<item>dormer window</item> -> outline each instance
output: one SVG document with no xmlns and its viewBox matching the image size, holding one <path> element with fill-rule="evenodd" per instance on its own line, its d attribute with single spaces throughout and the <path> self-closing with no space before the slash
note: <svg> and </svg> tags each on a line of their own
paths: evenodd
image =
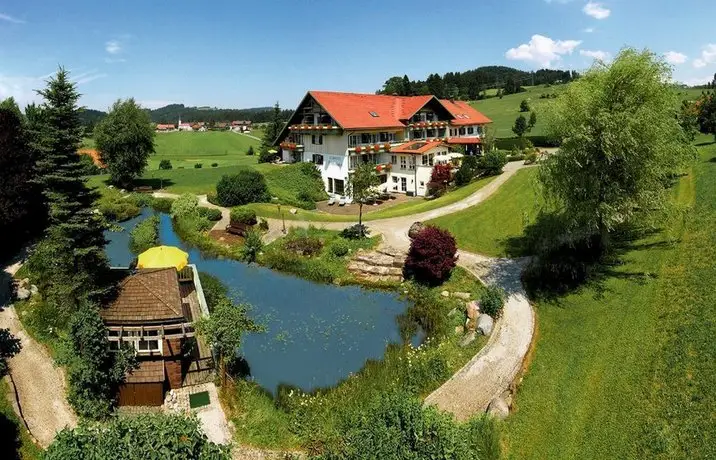
<svg viewBox="0 0 716 460">
<path fill-rule="evenodd" d="M 379 117 L 379 116 L 376 112 L 372 111 L 368 113 L 373 117 Z"/>
</svg>

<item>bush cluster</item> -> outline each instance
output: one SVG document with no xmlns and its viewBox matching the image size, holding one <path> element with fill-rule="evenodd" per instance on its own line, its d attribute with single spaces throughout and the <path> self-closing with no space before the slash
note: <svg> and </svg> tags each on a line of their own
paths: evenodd
<svg viewBox="0 0 716 460">
<path fill-rule="evenodd" d="M 507 163 L 507 157 L 503 151 L 498 150 L 494 150 L 489 152 L 485 153 L 481 160 L 481 167 L 486 173 L 490 175 L 494 175 L 501 174 L 504 167 Z"/>
<path fill-rule="evenodd" d="M 355 224 L 348 227 L 341 231 L 340 236 L 343 238 L 351 240 L 356 240 L 368 237 L 370 232 L 367 226 L 363 224 Z"/>
<path fill-rule="evenodd" d="M 256 212 L 253 209 L 242 206 L 231 208 L 230 215 L 230 220 L 231 224 L 255 225 L 257 222 Z"/>
<path fill-rule="evenodd" d="M 343 257 L 348 254 L 350 249 L 348 243 L 340 239 L 338 239 L 330 244 L 329 249 L 332 254 L 337 257 Z"/>
<path fill-rule="evenodd" d="M 224 175 L 219 181 L 216 186 L 217 199 L 220 205 L 228 207 L 242 205 L 255 202 L 268 202 L 270 199 L 266 182 L 262 174 L 257 171 L 249 169 L 244 169 L 233 175 Z"/>
<path fill-rule="evenodd" d="M 405 265 L 406 275 L 428 285 L 438 285 L 445 281 L 449 276 L 457 261 L 457 249 L 454 237 L 447 231 L 436 227 L 428 226 L 417 234 L 412 241 Z"/>
<path fill-rule="evenodd" d="M 139 254 L 153 247 L 158 245 L 158 236 L 159 216 L 152 216 L 138 223 L 131 231 L 129 245 L 131 251 L 135 254 Z"/>
<path fill-rule="evenodd" d="M 200 216 L 207 218 L 210 221 L 215 222 L 221 220 L 222 216 L 221 210 L 214 208 L 203 207 L 199 207 L 197 210 Z"/>
<path fill-rule="evenodd" d="M 305 256 L 313 256 L 319 253 L 323 249 L 323 244 L 320 239 L 314 236 L 306 235 L 300 235 L 296 236 L 288 236 L 284 246 L 286 249 Z"/>
<path fill-rule="evenodd" d="M 171 170 L 173 167 L 171 161 L 168 159 L 162 159 L 159 164 L 159 169 L 162 170 Z"/>
<path fill-rule="evenodd" d="M 480 298 L 480 312 L 487 314 L 496 319 L 501 317 L 505 299 L 505 291 L 498 286 L 488 285 Z"/>
<path fill-rule="evenodd" d="M 125 198 L 119 190 L 114 188 L 105 190 L 97 202 L 97 207 L 102 214 L 109 220 L 121 222 L 137 216 L 141 211 L 138 205 L 132 200 Z"/>
<path fill-rule="evenodd" d="M 194 166 L 195 169 L 201 169 L 203 166 L 203 164 L 201 163 L 195 163 Z"/>
</svg>

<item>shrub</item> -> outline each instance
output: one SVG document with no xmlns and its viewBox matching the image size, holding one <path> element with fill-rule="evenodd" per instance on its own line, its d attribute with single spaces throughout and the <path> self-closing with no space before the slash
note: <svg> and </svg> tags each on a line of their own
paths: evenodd
<svg viewBox="0 0 716 460">
<path fill-rule="evenodd" d="M 259 224 L 259 228 L 260 230 L 265 232 L 269 230 L 269 226 L 267 221 L 265 218 L 261 218 Z"/>
<path fill-rule="evenodd" d="M 162 170 L 171 170 L 173 167 L 171 161 L 168 159 L 162 159 L 159 164 L 159 169 Z"/>
<path fill-rule="evenodd" d="M 356 240 L 364 238 L 368 236 L 370 232 L 367 226 L 359 224 L 355 224 L 342 230 L 340 234 L 341 237 L 351 240 Z"/>
<path fill-rule="evenodd" d="M 462 158 L 463 159 L 459 169 L 455 175 L 454 181 L 457 186 L 462 186 L 468 184 L 475 176 L 478 170 L 479 166 L 479 161 L 477 157 L 473 156 L 467 156 Z"/>
<path fill-rule="evenodd" d="M 195 163 L 194 166 L 195 169 L 201 169 L 203 166 L 203 164 L 201 163 Z"/>
<path fill-rule="evenodd" d="M 159 216 L 151 216 L 136 225 L 131 231 L 129 245 L 131 251 L 135 254 L 139 254 L 158 244 L 158 236 Z"/>
<path fill-rule="evenodd" d="M 257 222 L 256 217 L 256 213 L 253 209 L 245 207 L 233 207 L 230 212 L 230 220 L 231 224 L 236 224 L 255 225 Z"/>
<path fill-rule="evenodd" d="M 250 156 L 254 156 L 255 154 L 255 152 L 253 146 L 249 146 L 248 151 L 247 149 L 246 155 Z"/>
<path fill-rule="evenodd" d="M 177 199 L 173 202 L 170 209 L 170 213 L 173 218 L 181 217 L 194 214 L 198 216 L 198 198 L 194 194 L 188 193 L 184 193 Z"/>
<path fill-rule="evenodd" d="M 331 243 L 329 247 L 331 254 L 337 257 L 344 257 L 349 251 L 349 245 L 343 240 L 338 239 Z"/>
<path fill-rule="evenodd" d="M 301 235 L 299 236 L 287 237 L 287 241 L 285 242 L 284 247 L 289 250 L 300 254 L 304 256 L 312 256 L 317 254 L 321 251 L 323 244 L 319 238 L 307 235 Z"/>
<path fill-rule="evenodd" d="M 44 458 L 48 460 L 55 460 L 97 458 L 125 458 L 136 455 L 148 457 L 158 456 L 160 451 L 162 456 L 178 460 L 230 460 L 229 448 L 210 442 L 202 430 L 196 417 L 186 417 L 182 415 L 144 414 L 140 416 L 121 416 L 113 418 L 103 425 L 83 424 L 74 429 L 63 429 L 46 451 Z"/>
<path fill-rule="evenodd" d="M 495 151 L 487 152 L 482 159 L 481 166 L 488 174 L 492 175 L 496 175 L 502 173 L 504 167 L 507 163 L 507 157 L 503 151 L 497 150 Z"/>
<path fill-rule="evenodd" d="M 246 233 L 244 244 L 241 250 L 241 256 L 245 261 L 250 263 L 254 262 L 263 248 L 263 244 L 260 232 L 252 229 Z"/>
<path fill-rule="evenodd" d="M 536 163 L 537 159 L 537 154 L 538 153 L 533 150 L 526 154 L 524 157 L 525 164 L 532 164 Z"/>
<path fill-rule="evenodd" d="M 529 101 L 525 99 L 526 100 L 522 100 L 520 104 L 520 112 L 529 112 L 530 110 L 530 108 Z"/>
<path fill-rule="evenodd" d="M 215 222 L 221 220 L 222 216 L 221 210 L 214 208 L 203 207 L 199 207 L 197 210 L 200 216 L 204 217 L 210 221 Z"/>
<path fill-rule="evenodd" d="M 176 200 L 169 198 L 154 198 L 151 202 L 151 206 L 155 211 L 166 213 L 170 213 L 172 204 Z"/>
<path fill-rule="evenodd" d="M 265 179 L 262 174 L 254 170 L 244 169 L 233 175 L 224 175 L 216 185 L 217 199 L 222 206 L 234 206 L 257 202 L 265 202 L 269 201 L 269 194 Z"/>
<path fill-rule="evenodd" d="M 412 241 L 405 265 L 406 274 L 420 282 L 431 285 L 438 285 L 445 281 L 449 276 L 457 261 L 456 253 L 457 249 L 454 237 L 447 231 L 436 227 L 428 226 L 417 235 Z"/>
<path fill-rule="evenodd" d="M 207 201 L 212 204 L 219 206 L 221 206 L 219 202 L 218 201 L 217 195 L 215 191 L 211 191 L 207 193 Z"/>
<path fill-rule="evenodd" d="M 492 285 L 487 286 L 480 299 L 480 312 L 487 314 L 496 319 L 501 317 L 505 298 L 505 293 L 503 289 L 498 286 Z"/>
<path fill-rule="evenodd" d="M 430 181 L 435 183 L 442 184 L 447 184 L 451 179 L 451 166 L 447 164 L 436 164 L 433 168 Z"/>
<path fill-rule="evenodd" d="M 214 162 L 216 163 L 212 163 L 211 166 L 213 168 L 218 167 L 218 163 Z"/>
<path fill-rule="evenodd" d="M 113 188 L 111 189 L 106 189 L 97 202 L 97 207 L 99 210 L 107 219 L 115 221 L 123 221 L 139 215 L 140 211 L 139 206 L 132 200 L 125 198 L 119 190 Z"/>
<path fill-rule="evenodd" d="M 437 198 L 441 196 L 445 193 L 446 189 L 445 184 L 437 182 L 428 182 L 426 185 L 426 189 L 427 195 L 432 197 Z"/>
</svg>

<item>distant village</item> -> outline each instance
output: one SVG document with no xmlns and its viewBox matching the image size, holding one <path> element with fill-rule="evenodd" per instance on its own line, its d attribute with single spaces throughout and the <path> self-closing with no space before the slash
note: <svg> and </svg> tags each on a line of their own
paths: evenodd
<svg viewBox="0 0 716 460">
<path fill-rule="evenodd" d="M 177 124 L 157 124 L 155 127 L 156 132 L 194 131 L 203 132 L 212 130 L 217 131 L 224 131 L 224 130 L 243 133 L 251 131 L 252 126 L 252 122 L 248 120 L 240 120 L 229 122 L 190 122 L 182 122 L 180 118 Z"/>
</svg>

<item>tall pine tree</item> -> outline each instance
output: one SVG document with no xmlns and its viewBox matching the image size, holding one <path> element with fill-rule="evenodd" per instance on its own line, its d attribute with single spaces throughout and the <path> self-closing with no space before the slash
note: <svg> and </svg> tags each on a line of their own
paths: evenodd
<svg viewBox="0 0 716 460">
<path fill-rule="evenodd" d="M 273 110 L 272 119 L 266 127 L 260 148 L 258 163 L 272 162 L 275 159 L 277 155 L 270 152 L 276 147 L 272 146 L 283 128 L 284 123 L 281 117 L 281 110 L 277 101 Z"/>
<path fill-rule="evenodd" d="M 106 242 L 103 232 L 106 228 L 106 223 L 100 214 L 93 212 L 93 205 L 97 195 L 86 186 L 78 153 L 82 132 L 78 102 L 80 96 L 65 70 L 61 67 L 57 74 L 47 82 L 47 87 L 37 92 L 45 99 L 38 112 L 31 115 L 35 118 L 36 148 L 43 153 L 37 164 L 39 176 L 37 181 L 46 199 L 49 212 L 49 225 L 46 237 L 37 247 L 29 261 L 30 270 L 43 292 L 45 300 L 59 312 L 69 314 L 87 297 L 97 300 L 110 293 L 113 284 L 109 280 L 109 268 L 104 249 Z"/>
<path fill-rule="evenodd" d="M 11 98 L 0 102 L 0 172 L 0 235 L 3 235 L 3 243 L 0 247 L 0 259 L 13 254 L 31 237 L 42 231 L 44 223 L 42 198 L 33 184 L 35 173 L 34 160 L 30 146 L 26 123 L 15 101 Z"/>
</svg>

